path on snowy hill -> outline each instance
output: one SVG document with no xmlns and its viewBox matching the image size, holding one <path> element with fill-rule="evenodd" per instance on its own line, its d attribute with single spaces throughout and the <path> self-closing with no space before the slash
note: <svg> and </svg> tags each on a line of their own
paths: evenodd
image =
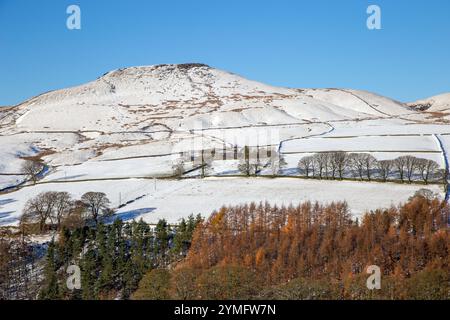
<svg viewBox="0 0 450 320">
<path fill-rule="evenodd" d="M 334 131 L 335 129 L 335 127 L 328 122 L 325 122 L 323 123 L 329 126 L 329 130 L 327 130 L 323 132 L 302 137 L 294 137 L 290 138 L 280 141 L 278 148 L 278 153 L 281 154 L 282 154 L 281 149 L 284 142 L 295 140 L 312 138 L 322 136 L 330 133 Z"/>
</svg>

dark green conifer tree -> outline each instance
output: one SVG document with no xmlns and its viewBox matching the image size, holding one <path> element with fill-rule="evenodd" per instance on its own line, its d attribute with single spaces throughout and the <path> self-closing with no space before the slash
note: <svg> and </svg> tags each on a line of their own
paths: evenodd
<svg viewBox="0 0 450 320">
<path fill-rule="evenodd" d="M 43 286 L 39 295 L 39 299 L 52 300 L 58 299 L 61 297 L 58 283 L 57 270 L 57 258 L 56 247 L 53 239 L 48 247 L 46 258 L 46 264 L 44 270 L 44 281 Z"/>
</svg>

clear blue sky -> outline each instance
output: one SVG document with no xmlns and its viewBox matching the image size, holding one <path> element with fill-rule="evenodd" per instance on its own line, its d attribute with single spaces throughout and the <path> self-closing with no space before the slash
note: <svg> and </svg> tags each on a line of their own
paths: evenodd
<svg viewBox="0 0 450 320">
<path fill-rule="evenodd" d="M 0 105 L 16 104 L 30 97 L 46 91 L 80 84 L 94 79 L 110 70 L 128 66 L 191 62 L 200 62 L 239 74 L 251 79 L 275 85 L 294 87 L 344 87 L 369 90 L 404 101 L 408 101 L 450 91 L 450 0 L 341 0 L 291 0 L 254 1 L 246 0 L 126 0 L 0 0 Z M 366 28 L 366 9 L 369 4 L 378 4 L 382 11 L 382 30 L 371 31 Z M 82 30 L 69 31 L 66 27 L 66 7 L 74 3 L 81 7 Z"/>
</svg>

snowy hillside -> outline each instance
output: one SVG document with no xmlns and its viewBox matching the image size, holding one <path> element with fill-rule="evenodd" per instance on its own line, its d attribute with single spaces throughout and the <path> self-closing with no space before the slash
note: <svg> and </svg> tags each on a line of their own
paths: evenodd
<svg viewBox="0 0 450 320">
<path fill-rule="evenodd" d="M 416 101 L 408 104 L 411 107 L 419 110 L 423 110 L 431 112 L 450 112 L 450 93 L 446 93 L 439 95 L 435 96 L 425 99 Z"/>
<path fill-rule="evenodd" d="M 307 154 L 328 151 L 367 152 L 379 159 L 391 159 L 403 155 L 411 155 L 436 161 L 443 169 L 446 165 L 445 157 L 450 147 L 450 129 L 444 118 L 431 116 L 429 112 L 446 112 L 450 110 L 448 94 L 407 105 L 369 92 L 347 89 L 292 89 L 275 87 L 248 80 L 237 75 L 200 64 L 183 64 L 135 67 L 110 71 L 96 80 L 80 86 L 46 93 L 30 99 L 15 107 L 0 109 L 0 190 L 21 184 L 25 179 L 20 171 L 25 159 L 32 156 L 43 161 L 48 168 L 37 186 L 29 185 L 17 191 L 0 194 L 0 224 L 15 224 L 20 216 L 24 202 L 42 188 L 49 186 L 79 194 L 79 183 L 83 183 L 83 190 L 94 189 L 106 182 L 120 179 L 121 183 L 115 183 L 113 188 L 105 188 L 112 200 L 120 193 L 122 201 L 132 200 L 143 193 L 142 208 L 157 206 L 152 212 L 167 216 L 176 221 L 181 213 L 169 213 L 162 199 L 178 199 L 175 195 L 181 182 L 169 179 L 160 184 L 159 194 L 164 194 L 157 202 L 152 194 L 153 177 L 169 176 L 180 152 L 210 148 L 265 145 L 273 147 L 286 157 L 288 168 L 284 171 L 286 175 L 295 175 L 298 161 Z M 350 196 L 340 192 L 341 199 L 355 204 L 355 215 L 372 208 L 375 203 L 383 203 L 387 206 L 395 201 L 404 200 L 420 186 L 396 186 L 396 195 L 388 191 L 392 186 L 376 186 L 377 200 L 386 191 L 384 201 L 356 202 L 357 192 Z M 298 194 L 292 188 L 307 188 L 312 185 L 301 181 L 293 183 L 279 180 L 275 202 L 289 203 L 299 201 Z M 240 180 L 228 184 L 230 188 L 237 188 L 231 203 L 238 203 L 249 200 L 267 200 L 271 192 L 258 194 L 253 188 L 247 195 Z M 213 170 L 214 175 L 237 173 L 236 161 L 216 161 Z M 201 201 L 187 202 L 183 211 L 196 213 L 202 209 L 198 204 L 208 200 L 192 197 Z M 231 179 L 223 182 L 213 182 L 210 190 L 223 190 Z M 186 199 L 196 191 L 195 182 L 191 188 L 184 187 Z M 317 200 L 332 201 L 337 198 L 317 196 Z M 418 111 L 418 105 L 430 105 L 425 112 Z M 205 205 L 203 215 L 210 214 L 211 205 Z M 199 136 L 202 140 L 202 147 L 194 145 Z M 220 196 L 213 201 L 214 206 L 220 206 Z M 148 212 L 146 217 L 153 222 L 152 213 Z M 356 186 L 354 190 L 366 190 Z M 331 184 L 321 181 L 317 184 Z"/>
</svg>

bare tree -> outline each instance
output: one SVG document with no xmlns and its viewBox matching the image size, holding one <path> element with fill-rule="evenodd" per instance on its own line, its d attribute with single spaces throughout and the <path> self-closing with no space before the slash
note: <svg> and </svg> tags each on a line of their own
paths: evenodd
<svg viewBox="0 0 450 320">
<path fill-rule="evenodd" d="M 56 197 L 55 201 L 56 201 L 55 205 L 52 219 L 54 218 L 56 221 L 56 225 L 58 229 L 60 228 L 62 219 L 70 214 L 71 211 L 74 204 L 70 195 L 68 192 L 57 192 L 55 196 Z"/>
<path fill-rule="evenodd" d="M 318 176 L 321 180 L 323 177 L 328 175 L 327 170 L 328 172 L 328 154 L 326 153 L 318 153 L 313 156 L 314 160 L 315 168 L 316 172 L 317 170 Z"/>
<path fill-rule="evenodd" d="M 36 221 L 39 225 L 39 231 L 42 232 L 45 230 L 46 224 L 49 219 L 51 219 L 52 214 L 57 202 L 57 192 L 44 192 L 39 194 L 34 198 L 27 201 L 24 208 L 23 215 L 24 215 L 23 220 L 29 223 Z"/>
<path fill-rule="evenodd" d="M 392 160 L 382 160 L 377 162 L 378 173 L 381 178 L 384 181 L 382 182 L 386 182 L 390 175 L 393 168 L 394 164 Z"/>
<path fill-rule="evenodd" d="M 416 169 L 417 167 L 417 158 L 412 156 L 403 156 L 398 158 L 399 159 L 403 158 L 403 160 L 405 167 L 405 174 L 407 178 L 409 183 L 411 183 Z"/>
<path fill-rule="evenodd" d="M 298 163 L 298 167 L 300 171 L 304 173 L 306 177 L 309 177 L 309 173 L 314 170 L 314 157 L 312 156 L 307 156 L 302 158 L 301 158 L 299 162 Z"/>
<path fill-rule="evenodd" d="M 256 149 L 252 150 L 250 150 L 254 152 L 253 154 L 251 151 L 250 156 L 250 160 L 249 160 L 252 170 L 252 171 L 255 176 L 259 173 L 263 166 L 262 158 L 263 152 L 261 152 L 261 150 L 259 146 L 257 146 Z"/>
<path fill-rule="evenodd" d="M 394 160 L 394 166 L 397 171 L 402 182 L 404 181 L 405 172 L 406 168 L 406 161 L 405 157 L 399 157 L 395 159 Z"/>
<path fill-rule="evenodd" d="M 250 176 L 251 174 L 252 167 L 250 163 L 250 148 L 247 146 L 245 146 L 243 150 L 243 156 L 240 160 L 239 164 L 238 165 L 238 170 L 243 174 L 247 176 Z"/>
<path fill-rule="evenodd" d="M 377 161 L 375 157 L 368 153 L 353 153 L 349 155 L 349 163 L 350 167 L 356 171 L 360 179 L 363 180 L 366 176 L 369 182 L 372 176 L 372 170 L 376 167 Z"/>
<path fill-rule="evenodd" d="M 271 151 L 270 160 L 270 165 L 271 171 L 273 176 L 280 174 L 282 170 L 287 164 L 287 162 L 285 160 L 283 155 L 274 150 Z"/>
<path fill-rule="evenodd" d="M 181 178 L 185 171 L 184 168 L 184 162 L 182 159 L 178 159 L 172 166 L 172 172 L 174 177 L 178 179 Z"/>
<path fill-rule="evenodd" d="M 37 161 L 31 160 L 26 160 L 23 164 L 22 163 L 21 172 L 27 176 L 27 178 L 33 181 L 33 184 L 36 184 L 37 180 L 37 177 L 44 167 L 43 164 Z"/>
<path fill-rule="evenodd" d="M 337 163 L 334 161 L 333 156 L 333 152 L 326 152 L 327 158 L 327 162 L 326 168 L 327 176 L 328 174 L 328 167 L 331 171 L 331 178 L 334 179 L 336 178 L 337 167 Z"/>
<path fill-rule="evenodd" d="M 371 174 L 372 170 L 376 167 L 377 162 L 376 158 L 371 155 L 372 154 L 364 153 L 363 155 L 363 159 L 365 167 L 366 174 L 368 181 L 371 181 Z"/>
<path fill-rule="evenodd" d="M 251 166 L 248 162 L 244 161 L 240 161 L 238 165 L 238 170 L 243 174 L 247 176 L 250 176 L 251 174 Z"/>
<path fill-rule="evenodd" d="M 207 150 L 202 149 L 200 155 L 200 161 L 201 168 L 200 166 L 201 172 L 201 177 L 204 178 L 210 171 L 213 160 L 215 156 L 215 149 Z"/>
<path fill-rule="evenodd" d="M 80 200 L 75 200 L 70 207 L 70 211 L 64 217 L 61 222 L 61 226 L 63 226 L 66 228 L 71 229 L 71 230 L 80 228 L 84 226 L 85 224 L 85 218 L 84 213 L 85 215 L 86 208 L 85 204 Z"/>
<path fill-rule="evenodd" d="M 349 156 L 349 165 L 352 169 L 356 171 L 360 179 L 363 180 L 365 175 L 364 174 L 365 163 L 364 158 L 361 153 L 351 153 Z"/>
<path fill-rule="evenodd" d="M 420 158 L 416 160 L 417 168 L 418 169 L 425 184 L 428 184 L 430 176 L 434 176 L 439 168 L 439 164 L 434 161 L 429 159 L 422 159 Z"/>
<path fill-rule="evenodd" d="M 330 155 L 332 165 L 333 169 L 333 179 L 334 177 L 334 172 L 337 171 L 340 179 L 342 180 L 343 178 L 344 172 L 347 166 L 348 162 L 348 153 L 347 153 L 343 151 L 339 151 L 335 152 L 332 152 Z"/>
<path fill-rule="evenodd" d="M 81 198 L 81 200 L 90 211 L 91 215 L 97 225 L 98 221 L 98 218 L 101 212 L 104 211 L 108 211 L 110 202 L 105 193 L 101 192 L 86 192 Z"/>
<path fill-rule="evenodd" d="M 437 173 L 438 177 L 439 176 L 441 180 L 442 178 L 442 183 L 446 186 L 448 185 L 449 173 L 448 168 L 443 168 L 445 169 L 439 169 Z"/>
</svg>

